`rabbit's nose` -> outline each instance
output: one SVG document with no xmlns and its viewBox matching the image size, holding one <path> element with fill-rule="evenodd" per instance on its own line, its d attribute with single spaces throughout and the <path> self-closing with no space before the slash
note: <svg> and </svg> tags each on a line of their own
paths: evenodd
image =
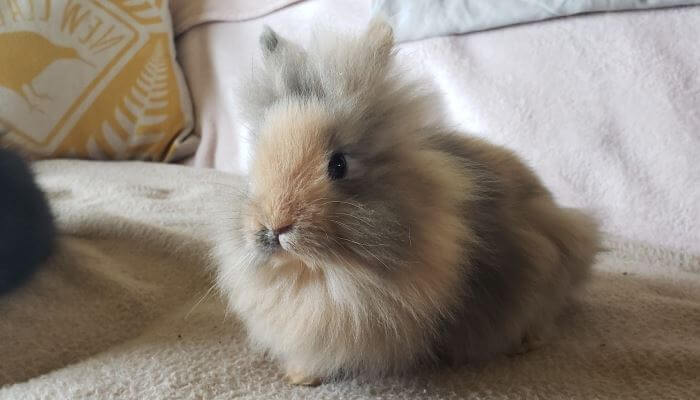
<svg viewBox="0 0 700 400">
<path fill-rule="evenodd" d="M 273 234 L 279 243 L 279 237 L 284 234 L 292 230 L 293 226 L 294 225 L 290 224 L 277 228 L 271 230 Z"/>
<path fill-rule="evenodd" d="M 259 231 L 257 235 L 259 243 L 267 247 L 280 247 L 281 245 L 280 240 L 284 241 L 285 235 L 292 230 L 293 226 L 292 224 L 286 225 L 274 228 L 264 228 Z"/>
</svg>

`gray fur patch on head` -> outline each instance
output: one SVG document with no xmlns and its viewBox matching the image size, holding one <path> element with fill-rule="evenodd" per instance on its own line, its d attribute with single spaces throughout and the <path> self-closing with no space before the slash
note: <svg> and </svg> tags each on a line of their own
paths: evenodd
<svg viewBox="0 0 700 400">
<path fill-rule="evenodd" d="M 259 39 L 262 48 L 264 52 L 271 52 L 275 51 L 279 43 L 279 39 L 275 31 L 270 28 L 269 26 L 265 25 Z"/>
</svg>

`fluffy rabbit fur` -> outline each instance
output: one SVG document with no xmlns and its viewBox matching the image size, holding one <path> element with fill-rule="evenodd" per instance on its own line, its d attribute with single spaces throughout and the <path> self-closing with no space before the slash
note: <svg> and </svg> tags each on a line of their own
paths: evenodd
<svg viewBox="0 0 700 400">
<path fill-rule="evenodd" d="M 381 374 L 402 372 L 423 363 L 479 361 L 501 354 L 525 350 L 540 341 L 575 289 L 585 280 L 600 244 L 597 224 L 581 211 L 559 207 L 532 171 L 510 151 L 443 127 L 437 99 L 419 85 L 401 80 L 393 63 L 393 37 L 389 25 L 375 19 L 360 37 L 326 37 L 309 53 L 266 28 L 260 38 L 264 63 L 244 93 L 248 121 L 255 138 L 249 185 L 231 207 L 232 217 L 219 237 L 217 282 L 234 312 L 244 321 L 251 341 L 281 363 L 290 382 L 298 384 L 318 384 L 322 379 L 357 373 Z M 329 159 L 340 152 L 346 158 L 347 176 L 331 180 Z"/>
</svg>

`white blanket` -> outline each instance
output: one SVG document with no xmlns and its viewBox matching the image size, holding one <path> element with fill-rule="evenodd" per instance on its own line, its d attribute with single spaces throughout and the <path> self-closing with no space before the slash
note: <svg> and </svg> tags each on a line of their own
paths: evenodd
<svg viewBox="0 0 700 400">
<path fill-rule="evenodd" d="M 397 58 L 407 74 L 429 79 L 442 92 L 449 115 L 455 127 L 509 147 L 525 158 L 564 204 L 593 209 L 601 218 L 606 231 L 641 241 L 700 254 L 700 123 L 700 6 L 656 10 L 597 14 L 558 19 L 459 36 L 442 37 L 401 44 Z M 245 171 L 248 150 L 246 132 L 237 113 L 234 86 L 248 75 L 259 54 L 257 37 L 265 23 L 292 39 L 305 44 L 310 35 L 308 27 L 318 23 L 346 30 L 361 30 L 369 20 L 370 0 L 321 0 L 299 3 L 259 19 L 246 22 L 202 25 L 181 36 L 178 46 L 190 84 L 203 142 L 194 159 L 194 164 L 236 172 Z"/>
<path fill-rule="evenodd" d="M 585 13 L 633 10 L 700 4 L 699 0 L 597 0 L 575 1 L 549 0 L 445 0 L 437 1 L 410 0 L 373 0 L 373 13 L 384 17 L 393 27 L 396 38 L 400 41 L 414 40 L 445 35 L 459 34 L 502 27 L 516 24 L 533 22 Z"/>
<path fill-rule="evenodd" d="M 350 380 L 325 384 L 317 388 L 291 387 L 282 382 L 278 367 L 248 349 L 237 316 L 228 314 L 218 296 L 206 295 L 210 282 L 206 267 L 211 225 L 226 218 L 225 209 L 236 178 L 217 171 L 155 164 L 64 161 L 48 161 L 37 164 L 39 179 L 48 192 L 62 231 L 60 252 L 25 288 L 0 300 L 0 399 L 180 399 L 287 399 L 304 398 L 327 399 L 419 398 L 430 399 L 610 398 L 623 399 L 696 398 L 700 392 L 700 344 L 698 337 L 700 306 L 700 256 L 618 239 L 608 241 L 612 250 L 601 257 L 592 283 L 579 304 L 560 320 L 560 336 L 552 344 L 523 356 L 498 359 L 482 368 L 466 367 L 454 370 L 419 371 L 414 375 L 373 380 Z"/>
</svg>

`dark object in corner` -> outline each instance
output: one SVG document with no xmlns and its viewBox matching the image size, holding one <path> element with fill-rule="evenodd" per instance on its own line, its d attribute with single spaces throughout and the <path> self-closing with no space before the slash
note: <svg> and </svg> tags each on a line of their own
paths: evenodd
<svg viewBox="0 0 700 400">
<path fill-rule="evenodd" d="M 17 154 L 9 150 L 0 148 L 0 296 L 18 287 L 28 280 L 38 268 L 50 255 L 54 246 L 55 232 L 55 227 L 52 215 L 46 197 L 35 182 L 33 174 L 27 163 Z"/>
</svg>

